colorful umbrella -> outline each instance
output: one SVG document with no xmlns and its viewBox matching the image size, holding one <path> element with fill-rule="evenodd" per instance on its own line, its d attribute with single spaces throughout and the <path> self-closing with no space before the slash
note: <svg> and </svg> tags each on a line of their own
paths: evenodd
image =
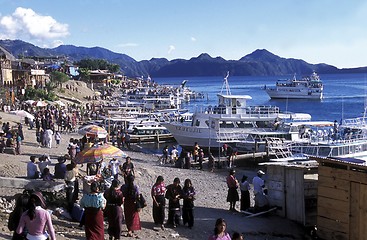
<svg viewBox="0 0 367 240">
<path fill-rule="evenodd" d="M 30 113 L 24 110 L 17 110 L 13 111 L 10 111 L 11 114 L 14 114 L 21 117 L 27 117 L 28 119 L 32 119 L 32 121 L 35 117 Z"/>
<path fill-rule="evenodd" d="M 74 161 L 78 164 L 89 163 L 93 163 L 98 162 L 105 159 L 111 158 L 126 157 L 127 155 L 121 150 L 120 149 L 108 144 L 105 144 L 101 145 L 97 144 L 93 146 L 82 151 L 78 153 Z"/>
<path fill-rule="evenodd" d="M 34 105 L 32 104 L 36 101 L 32 100 L 27 100 L 24 102 L 30 105 Z"/>
<path fill-rule="evenodd" d="M 54 101 L 54 103 L 62 107 L 66 106 L 67 105 L 63 102 L 59 100 L 55 100 L 57 101 Z"/>
<path fill-rule="evenodd" d="M 35 102 L 31 105 L 38 107 L 44 107 L 48 105 L 49 104 L 44 101 L 37 101 Z"/>
<path fill-rule="evenodd" d="M 105 138 L 107 136 L 108 132 L 103 128 L 99 126 L 95 125 L 88 125 L 83 127 L 78 130 L 78 133 L 82 135 L 93 136 L 97 136 L 99 138 Z"/>
</svg>

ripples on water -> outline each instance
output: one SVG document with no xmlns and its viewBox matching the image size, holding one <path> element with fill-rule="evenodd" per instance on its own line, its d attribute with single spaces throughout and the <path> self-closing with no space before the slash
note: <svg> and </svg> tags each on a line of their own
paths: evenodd
<svg viewBox="0 0 367 240">
<path fill-rule="evenodd" d="M 364 111 L 367 89 L 367 74 L 331 74 L 327 75 L 319 75 L 324 84 L 324 99 L 320 100 L 304 100 L 270 99 L 263 89 L 264 85 L 269 86 L 275 85 L 276 79 L 285 79 L 286 77 L 279 77 L 273 76 L 267 77 L 245 76 L 229 76 L 228 80 L 233 95 L 249 95 L 253 98 L 248 103 L 248 105 L 269 105 L 278 106 L 281 111 L 310 113 L 313 120 L 324 120 L 331 121 L 362 116 Z M 178 86 L 184 80 L 188 80 L 186 86 L 195 91 L 204 93 L 205 99 L 197 99 L 183 105 L 183 107 L 192 110 L 196 108 L 202 108 L 209 105 L 215 106 L 217 103 L 217 94 L 222 90 L 223 77 L 199 77 L 181 78 L 178 77 L 174 78 L 153 78 L 154 81 L 160 84 L 168 84 Z M 149 145 L 146 151 L 151 151 L 154 153 L 160 153 L 160 150 L 164 145 L 159 146 Z M 292 78 L 293 74 L 288 77 Z"/>
</svg>

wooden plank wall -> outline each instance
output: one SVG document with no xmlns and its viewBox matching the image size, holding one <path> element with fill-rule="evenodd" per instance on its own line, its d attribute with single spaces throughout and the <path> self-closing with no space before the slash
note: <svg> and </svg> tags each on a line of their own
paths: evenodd
<svg viewBox="0 0 367 240">
<path fill-rule="evenodd" d="M 300 167 L 280 165 L 267 165 L 267 180 L 266 184 L 268 188 L 269 192 L 268 196 L 270 205 L 278 207 L 277 212 L 278 215 L 298 222 L 306 226 L 314 226 L 316 223 L 317 211 L 317 175 L 314 171 L 304 167 Z"/>
<path fill-rule="evenodd" d="M 319 159 L 318 198 L 318 203 L 317 212 L 318 210 L 317 222 L 318 234 L 321 239 L 342 240 L 354 240 L 367 239 L 367 208 L 366 204 L 367 198 L 367 172 L 365 167 L 361 167 L 351 164 L 322 159 Z"/>
<path fill-rule="evenodd" d="M 305 174 L 304 183 L 304 202 L 305 220 L 304 225 L 307 226 L 315 226 L 317 222 L 317 202 L 318 180 L 318 174 L 315 174 L 311 173 L 309 174 Z"/>
<path fill-rule="evenodd" d="M 367 217 L 367 185 L 353 182 L 351 184 L 351 202 L 350 207 L 351 205 L 350 224 L 350 239 L 367 239 L 367 225 L 366 221 Z"/>
<path fill-rule="evenodd" d="M 285 172 L 286 174 L 286 215 L 288 219 L 293 220 L 300 223 L 304 225 L 305 223 L 305 217 L 304 194 L 304 173 L 303 169 L 297 169 L 287 168 Z"/>
<path fill-rule="evenodd" d="M 268 176 L 266 184 L 268 188 L 268 197 L 270 205 L 278 207 L 277 212 L 278 216 L 286 217 L 285 204 L 285 191 L 284 187 L 285 175 L 285 170 L 284 166 L 270 165 L 267 168 L 267 174 Z"/>
</svg>

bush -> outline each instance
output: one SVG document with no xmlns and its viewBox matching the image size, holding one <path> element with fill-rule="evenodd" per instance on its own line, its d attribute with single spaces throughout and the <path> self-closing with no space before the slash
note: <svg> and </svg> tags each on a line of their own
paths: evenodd
<svg viewBox="0 0 367 240">
<path fill-rule="evenodd" d="M 37 100 L 41 99 L 50 101 L 54 101 L 58 99 L 54 92 L 48 92 L 42 89 L 27 88 L 25 92 L 24 98 L 26 99 Z"/>
</svg>

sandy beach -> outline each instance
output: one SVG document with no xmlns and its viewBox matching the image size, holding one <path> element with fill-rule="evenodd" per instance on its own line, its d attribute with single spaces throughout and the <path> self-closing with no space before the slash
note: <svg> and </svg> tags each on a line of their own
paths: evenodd
<svg viewBox="0 0 367 240">
<path fill-rule="evenodd" d="M 302 226 L 283 218 L 273 215 L 249 218 L 242 213 L 229 212 L 229 205 L 226 201 L 227 189 L 225 179 L 228 173 L 227 169 L 216 170 L 212 173 L 207 170 L 201 171 L 175 168 L 170 165 L 159 165 L 156 156 L 139 152 L 139 146 L 135 145 L 131 151 L 123 150 L 131 157 L 136 169 L 136 182 L 147 200 L 148 206 L 140 212 L 142 230 L 137 232 L 140 239 L 207 239 L 209 235 L 213 233 L 216 218 L 224 218 L 227 222 L 227 230 L 231 234 L 235 231 L 242 232 L 246 240 L 257 239 L 304 239 L 304 232 Z M 154 228 L 152 216 L 152 201 L 150 195 L 150 190 L 158 175 L 164 176 L 166 185 L 172 183 L 175 177 L 179 177 L 182 184 L 186 178 L 190 178 L 197 193 L 197 198 L 195 202 L 195 220 L 194 227 L 190 229 L 181 225 L 174 229 L 167 228 L 163 231 Z M 49 155 L 53 164 L 57 163 L 56 158 L 67 153 L 67 145 L 70 138 L 81 138 L 77 133 L 62 133 L 61 145 L 57 146 L 54 141 L 52 148 L 39 148 L 36 142 L 35 130 L 29 130 L 24 126 L 25 139 L 21 147 L 21 155 L 0 154 L 0 177 L 26 177 L 26 165 L 31 155 L 39 156 L 43 154 Z M 53 214 L 52 218 L 56 233 L 57 239 L 85 239 L 84 228 L 78 227 L 78 223 Z M 1 230 L 0 239 L 10 239 L 12 233 L 6 228 L 10 209 L 0 209 L 0 226 Z M 15 193 L 23 192 L 21 189 L 1 188 L 1 200 L 11 201 Z M 0 112 L 2 122 L 9 122 L 13 125 L 21 120 L 20 117 L 6 113 Z M 236 175 L 239 180 L 244 173 L 252 180 L 257 169 L 236 169 Z M 85 166 L 79 166 L 85 176 Z M 108 239 L 107 231 L 105 231 L 105 239 Z M 52 165 L 50 172 L 54 172 Z M 121 239 L 127 239 L 123 235 Z M 239 209 L 239 202 L 236 207 Z"/>
</svg>

